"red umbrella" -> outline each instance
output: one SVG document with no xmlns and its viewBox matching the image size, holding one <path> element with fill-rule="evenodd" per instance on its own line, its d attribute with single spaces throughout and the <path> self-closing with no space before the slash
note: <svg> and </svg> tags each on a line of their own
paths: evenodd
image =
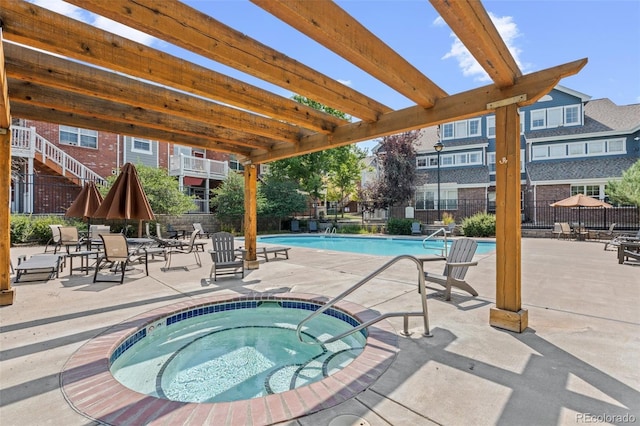
<svg viewBox="0 0 640 426">
<path fill-rule="evenodd" d="M 124 219 L 126 227 L 126 221 L 131 219 L 144 220 L 154 220 L 155 217 L 145 193 L 140 182 L 137 172 L 134 165 L 130 163 L 126 163 L 121 170 L 119 175 L 95 213 L 94 217 L 110 219 Z"/>
</svg>

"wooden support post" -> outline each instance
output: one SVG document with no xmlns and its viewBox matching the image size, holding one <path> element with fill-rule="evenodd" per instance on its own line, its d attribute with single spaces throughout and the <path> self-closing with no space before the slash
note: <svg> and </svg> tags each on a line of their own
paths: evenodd
<svg viewBox="0 0 640 426">
<path fill-rule="evenodd" d="M 513 104 L 496 108 L 496 263 L 496 307 L 490 309 L 490 325 L 515 332 L 521 332 L 528 326 L 528 311 L 521 308 L 521 207 L 520 126 L 517 105 Z"/>
<path fill-rule="evenodd" d="M 4 230 L 0 235 L 0 306 L 10 305 L 14 303 L 15 297 L 15 291 L 11 288 L 10 271 L 10 209 L 11 159 L 11 133 L 10 126 L 11 122 L 5 64 L 4 58 L 3 39 L 2 30 L 0 26 L 0 229 Z"/>
<path fill-rule="evenodd" d="M 257 231 L 257 166 L 253 164 L 245 165 L 244 172 L 245 195 L 244 200 L 245 209 L 244 232 L 246 256 L 245 259 L 245 269 L 259 269 L 259 264 L 257 257 L 256 247 Z"/>
</svg>

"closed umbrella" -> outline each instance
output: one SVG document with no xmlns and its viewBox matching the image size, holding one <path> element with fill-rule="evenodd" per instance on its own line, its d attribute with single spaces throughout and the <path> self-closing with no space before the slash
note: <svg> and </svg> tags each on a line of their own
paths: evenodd
<svg viewBox="0 0 640 426">
<path fill-rule="evenodd" d="M 91 230 L 91 220 L 95 215 L 96 210 L 98 209 L 103 200 L 103 198 L 99 192 L 94 181 L 86 181 L 82 189 L 65 213 L 65 217 L 80 218 L 87 221 L 87 229 Z"/>
<path fill-rule="evenodd" d="M 95 213 L 94 217 L 110 219 L 124 219 L 126 228 L 126 221 L 133 219 L 140 220 L 154 220 L 154 214 L 150 206 L 149 202 L 140 182 L 135 166 L 130 163 L 126 163 L 121 170 L 119 175 Z"/>
<path fill-rule="evenodd" d="M 611 205 L 603 201 L 587 196 L 583 194 L 577 194 L 567 198 L 550 204 L 550 206 L 555 207 L 578 207 L 578 225 L 581 226 L 581 209 L 584 207 L 592 207 L 611 208 Z"/>
</svg>

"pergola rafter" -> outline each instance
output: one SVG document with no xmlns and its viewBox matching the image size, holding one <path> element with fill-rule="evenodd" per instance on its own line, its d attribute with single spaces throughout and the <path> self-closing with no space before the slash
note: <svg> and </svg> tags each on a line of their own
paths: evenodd
<svg viewBox="0 0 640 426">
<path fill-rule="evenodd" d="M 577 73 L 587 63 L 585 58 L 524 76 L 479 0 L 429 0 L 434 7 L 493 80 L 492 85 L 449 95 L 331 0 L 251 0 L 255 4 L 416 103 L 412 106 L 397 111 L 239 32 L 176 0 L 66 0 L 73 4 L 160 39 L 351 115 L 355 121 L 343 120 L 242 81 L 21 0 L 0 0 L 0 128 L 1 154 L 0 203 L 8 207 L 10 176 L 10 113 L 19 117 L 136 136 L 232 153 L 242 156 L 246 165 L 245 232 L 248 267 L 256 267 L 255 164 L 281 159 L 488 113 L 496 112 L 496 174 L 497 258 L 496 307 L 491 310 L 490 324 L 519 332 L 527 326 L 527 313 L 521 309 L 520 291 L 519 164 L 520 140 L 517 108 L 534 103 L 565 77 Z M 12 303 L 14 295 L 8 280 L 9 235 L 0 241 L 0 304 Z M 8 209 L 0 210 L 0 222 L 8 226 Z"/>
</svg>

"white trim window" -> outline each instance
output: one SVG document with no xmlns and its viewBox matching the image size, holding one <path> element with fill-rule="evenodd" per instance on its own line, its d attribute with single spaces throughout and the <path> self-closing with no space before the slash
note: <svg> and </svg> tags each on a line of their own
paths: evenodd
<svg viewBox="0 0 640 426">
<path fill-rule="evenodd" d="M 479 149 L 474 151 L 454 153 L 440 154 L 440 166 L 443 167 L 466 166 L 481 165 L 483 164 L 483 152 Z M 416 161 L 417 163 L 417 168 L 425 169 L 432 168 L 437 168 L 438 164 L 438 156 L 433 154 L 425 157 L 417 157 Z"/>
<path fill-rule="evenodd" d="M 568 105 L 566 106 L 562 106 L 533 110 L 530 111 L 530 126 L 531 130 L 536 130 L 540 129 L 553 128 L 564 126 L 572 126 L 582 124 L 581 113 L 581 105 Z"/>
<path fill-rule="evenodd" d="M 489 169 L 490 174 L 495 174 L 496 170 L 496 152 L 487 152 L 487 165 Z M 525 150 L 521 148 L 520 153 L 520 172 L 523 173 L 525 172 Z"/>
<path fill-rule="evenodd" d="M 437 188 L 429 187 L 423 187 L 421 188 L 417 188 L 415 196 L 416 201 L 415 206 L 415 210 L 437 210 Z M 458 192 L 456 188 L 441 188 L 440 193 L 441 198 L 440 205 L 441 210 L 456 210 L 458 207 Z"/>
<path fill-rule="evenodd" d="M 583 194 L 594 198 L 603 200 L 605 193 L 605 185 L 594 184 L 590 185 L 571 185 L 571 195 Z"/>
<path fill-rule="evenodd" d="M 495 117 L 493 114 L 492 116 L 488 116 L 486 117 L 487 135 L 488 138 L 495 138 L 496 134 L 495 121 Z"/>
<path fill-rule="evenodd" d="M 442 139 L 445 140 L 456 139 L 480 136 L 482 135 L 482 122 L 481 118 L 474 118 L 466 120 L 462 120 L 449 123 L 444 123 L 442 126 Z"/>
<path fill-rule="evenodd" d="M 61 144 L 97 149 L 98 145 L 98 132 L 94 130 L 83 129 L 79 128 L 62 125 L 59 126 L 59 141 Z"/>
<path fill-rule="evenodd" d="M 606 139 L 581 142 L 558 143 L 552 144 L 538 144 L 532 145 L 531 152 L 532 161 L 544 159 L 557 159 L 571 157 L 575 158 L 584 157 L 590 157 L 626 154 L 625 138 L 616 138 L 614 139 Z"/>
<path fill-rule="evenodd" d="M 131 151 L 134 152 L 146 154 L 152 154 L 152 143 L 150 140 L 141 138 L 133 137 L 131 140 Z"/>
</svg>

